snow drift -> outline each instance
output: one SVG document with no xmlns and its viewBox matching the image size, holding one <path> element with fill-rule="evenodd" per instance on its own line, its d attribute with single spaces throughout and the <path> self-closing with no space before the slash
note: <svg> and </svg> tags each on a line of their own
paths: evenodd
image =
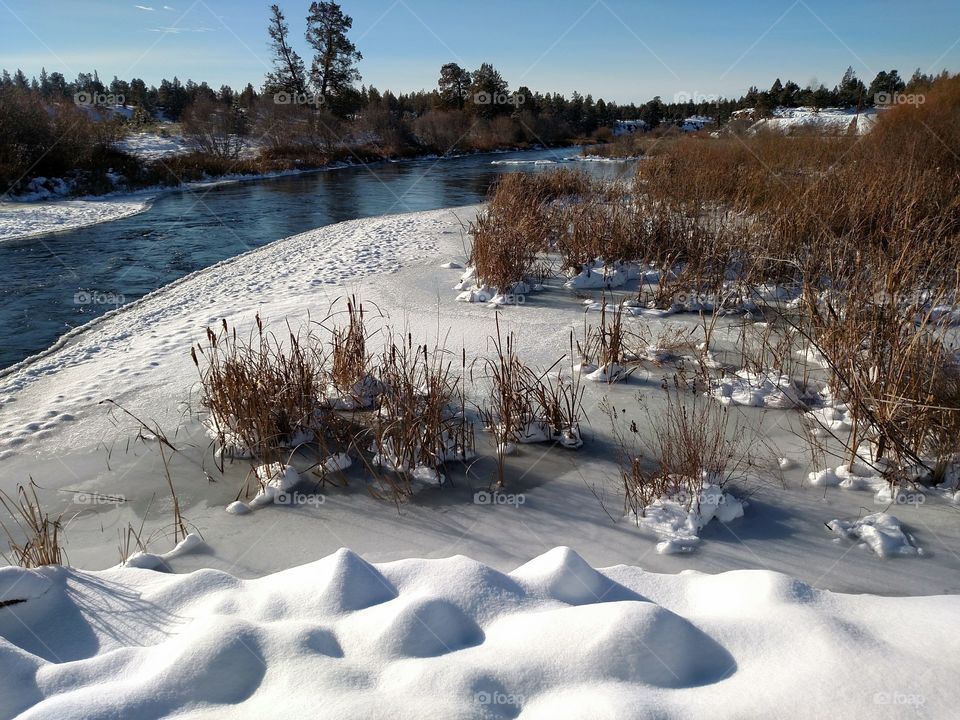
<svg viewBox="0 0 960 720">
<path fill-rule="evenodd" d="M 62 568 L 0 569 L 0 716 L 29 718 L 286 717 L 367 718 L 522 718 L 767 717 L 893 717 L 919 709 L 927 717 L 951 717 L 955 703 L 955 678 L 960 668 L 960 597 L 886 598 L 832 594 L 769 571 L 744 570 L 719 574 L 656 575 L 623 565 L 598 572 L 572 550 L 558 547 L 506 575 L 462 556 L 439 560 L 405 560 L 373 566 L 347 549 L 308 565 L 246 581 L 209 569 L 182 576 L 126 567 L 94 573 Z"/>
</svg>

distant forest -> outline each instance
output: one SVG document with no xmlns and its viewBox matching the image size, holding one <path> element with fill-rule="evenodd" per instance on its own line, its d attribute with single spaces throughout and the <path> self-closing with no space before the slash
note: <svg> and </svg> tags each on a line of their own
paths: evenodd
<svg viewBox="0 0 960 720">
<path fill-rule="evenodd" d="M 692 115 L 708 117 L 722 127 L 735 111 L 749 109 L 756 118 L 768 115 L 777 107 L 869 107 L 883 94 L 921 92 L 938 78 L 917 71 L 905 82 L 897 70 L 881 71 L 867 86 L 849 67 L 835 87 L 800 87 L 796 82 L 777 80 L 769 90 L 751 89 L 740 98 L 680 94 L 672 99 L 654 98 L 643 104 L 622 104 L 575 92 L 569 96 L 519 87 L 512 91 L 507 80 L 489 62 L 472 71 L 451 63 L 441 66 L 435 89 L 400 94 L 361 83 L 362 54 L 348 37 L 353 23 L 336 2 L 312 2 L 308 9 L 304 34 L 314 54 L 308 65 L 291 46 L 289 24 L 277 5 L 270 6 L 266 32 L 274 67 L 257 89 L 252 83 L 240 89 L 174 78 L 149 87 L 141 78 L 102 80 L 97 70 L 69 80 L 61 73 L 43 71 L 31 79 L 20 69 L 0 75 L 0 193 L 17 192 L 32 178 L 72 175 L 86 191 L 110 190 L 118 173 L 128 185 L 169 184 L 226 172 L 248 172 L 320 165 L 337 160 L 358 160 L 490 150 L 499 148 L 598 143 L 610 141 L 617 120 L 643 120 L 649 128 L 681 123 Z M 151 165 L 123 155 L 113 144 L 131 131 L 158 128 L 164 122 L 180 123 L 179 130 L 197 150 L 188 157 Z"/>
</svg>

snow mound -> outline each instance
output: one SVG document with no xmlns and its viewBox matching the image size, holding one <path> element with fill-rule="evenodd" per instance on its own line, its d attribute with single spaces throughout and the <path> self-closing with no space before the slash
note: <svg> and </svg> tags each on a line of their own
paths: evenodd
<svg viewBox="0 0 960 720">
<path fill-rule="evenodd" d="M 41 570 L 28 569 L 10 566 L 0 568 L 0 606 L 16 604 L 41 597 L 51 588 L 52 583 L 48 576 Z"/>
<path fill-rule="evenodd" d="M 602 260 L 583 266 L 581 272 L 571 278 L 565 283 L 565 287 L 572 290 L 609 289 L 621 287 L 631 280 L 639 279 L 641 275 L 639 266 L 620 262 L 605 264 Z"/>
<path fill-rule="evenodd" d="M 44 601 L 0 608 L 0 716 L 42 718 L 189 717 L 193 718 L 302 717 L 617 718 L 698 716 L 709 701 L 711 718 L 770 717 L 794 707 L 805 717 L 892 717 L 903 708 L 877 701 L 896 693 L 922 697 L 927 717 L 951 717 L 955 699 L 953 680 L 960 669 L 954 632 L 960 597 L 891 598 L 821 592 L 778 573 L 753 569 L 719 574 L 656 575 L 628 565 L 596 571 L 570 548 L 556 548 L 507 575 L 464 557 L 371 564 L 346 549 L 313 563 L 254 580 L 240 580 L 210 569 L 179 576 L 123 567 L 95 573 L 67 569 L 0 572 L 4 589 L 14 582 L 33 583 Z M 922 679 L 902 672 L 911 662 L 924 669 Z M 848 672 L 866 661 L 871 673 Z"/>
<path fill-rule="evenodd" d="M 167 568 L 167 562 L 176 558 L 198 550 L 205 544 L 200 534 L 190 533 L 185 537 L 169 552 L 162 554 L 157 554 L 142 552 L 138 552 L 130 556 L 123 564 L 126 567 L 155 570 Z"/>
<path fill-rule="evenodd" d="M 551 598 L 570 605 L 577 605 L 622 599 L 628 596 L 632 599 L 641 599 L 594 569 L 574 551 L 566 547 L 558 547 L 527 563 L 511 573 L 530 593 Z"/>
<path fill-rule="evenodd" d="M 658 554 L 679 554 L 693 552 L 700 543 L 699 533 L 711 520 L 716 519 L 722 523 L 728 523 L 743 516 L 746 503 L 723 491 L 717 484 L 705 483 L 697 498 L 692 498 L 682 493 L 660 498 L 644 508 L 642 514 L 633 518 L 638 526 L 651 532 L 661 540 L 656 547 Z"/>
<path fill-rule="evenodd" d="M 725 377 L 715 382 L 712 389 L 712 394 L 721 404 L 786 409 L 804 405 L 804 392 L 799 383 L 790 377 L 775 371 L 766 372 L 759 374 L 744 370 L 740 370 L 733 375 Z"/>
<path fill-rule="evenodd" d="M 836 519 L 827 523 L 828 528 L 840 538 L 861 541 L 881 558 L 922 554 L 922 550 L 916 546 L 911 536 L 903 531 L 900 521 L 894 516 L 884 513 L 875 513 L 856 520 L 849 521 Z"/>
</svg>

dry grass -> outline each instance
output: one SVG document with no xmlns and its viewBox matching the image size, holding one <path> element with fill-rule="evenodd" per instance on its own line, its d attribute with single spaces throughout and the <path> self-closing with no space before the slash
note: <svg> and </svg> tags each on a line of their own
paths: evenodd
<svg viewBox="0 0 960 720">
<path fill-rule="evenodd" d="M 666 406 L 657 409 L 655 418 L 647 409 L 647 417 L 654 432 L 652 440 L 646 439 L 636 421 L 631 421 L 626 435 L 622 429 L 623 415 L 614 407 L 608 408 L 621 456 L 621 480 L 626 512 L 638 518 L 645 516 L 645 509 L 658 499 L 670 497 L 683 499 L 688 510 L 699 509 L 698 504 L 705 482 L 722 487 L 740 462 L 743 432 L 732 423 L 728 408 L 710 402 L 694 392 L 686 402 L 679 389 L 666 388 Z M 645 445 L 650 446 L 653 456 L 650 460 L 638 449 Z"/>
<path fill-rule="evenodd" d="M 624 323 L 624 306 L 620 302 L 610 312 L 605 295 L 601 297 L 598 326 L 588 325 L 585 317 L 582 338 L 576 342 L 576 348 L 581 364 L 614 371 L 608 373 L 608 380 L 612 382 L 619 378 L 629 362 L 635 361 L 638 357 L 635 345 L 638 338 L 635 333 L 629 331 Z"/>
<path fill-rule="evenodd" d="M 880 458 L 889 458 L 896 472 L 913 465 L 937 482 L 948 459 L 960 453 L 960 399 L 957 392 L 955 338 L 941 319 L 940 304 L 956 309 L 960 287 L 960 76 L 936 81 L 921 106 L 901 106 L 883 113 L 872 132 L 863 136 L 783 135 L 772 132 L 672 138 L 640 165 L 630 194 L 583 184 L 561 202 L 546 202 L 548 180 L 513 180 L 494 196 L 490 212 L 508 227 L 484 234 L 481 258 L 497 258 L 499 252 L 514 253 L 512 262 L 492 260 L 488 265 L 511 271 L 487 273 L 504 284 L 522 279 L 542 251 L 544 233 L 567 271 L 576 272 L 596 261 L 648 264 L 660 270 L 660 282 L 639 287 L 638 301 L 663 309 L 694 306 L 734 310 L 757 302 L 760 311 L 790 327 L 787 341 L 768 335 L 771 345 L 760 352 L 751 350 L 745 362 L 789 371 L 791 344 L 797 339 L 820 351 L 828 362 L 831 388 L 853 411 L 852 454 L 862 439 L 872 441 Z M 586 361 L 599 365 L 622 358 L 616 317 L 586 335 L 578 350 Z M 803 289 L 802 304 L 789 308 L 756 300 L 755 289 L 767 283 Z M 557 175 L 556 186 L 567 189 L 571 178 Z"/>
<path fill-rule="evenodd" d="M 394 336 L 388 326 L 384 330 L 387 341 L 382 352 L 371 358 L 364 306 L 351 296 L 343 313 L 332 310 L 320 325 L 329 332 L 328 345 L 309 332 L 292 332 L 283 344 L 266 331 L 259 316 L 250 340 L 243 343 L 225 321 L 217 333 L 209 329 L 205 344 L 193 347 L 193 358 L 201 375 L 202 401 L 221 461 L 226 456 L 249 458 L 253 467 L 289 462 L 293 453 L 317 455 L 316 468 L 322 466 L 333 448 L 359 458 L 373 475 L 372 494 L 399 502 L 415 493 L 419 483 L 437 482 L 446 463 L 471 461 L 475 456 L 474 424 L 467 412 L 467 360 L 465 350 L 458 354 L 416 343 L 412 335 Z M 565 377 L 556 363 L 543 372 L 526 366 L 515 351 L 513 337 L 503 338 L 498 329 L 493 356 L 482 365 L 492 389 L 479 414 L 497 436 L 499 449 L 512 442 L 555 441 L 567 447 L 579 447 L 583 392 L 578 376 Z M 136 538 L 130 534 L 123 541 L 128 548 Z M 342 325 L 332 321 L 339 316 L 346 319 Z"/>
<path fill-rule="evenodd" d="M 582 405 L 583 390 L 578 374 L 571 367 L 570 378 L 565 378 L 559 368 L 563 357 L 544 371 L 527 366 L 517 353 L 515 336 L 511 333 L 503 337 L 497 320 L 496 335 L 489 338 L 493 352 L 471 369 L 471 381 L 476 370 L 489 385 L 489 391 L 483 402 L 479 403 L 477 409 L 486 429 L 493 433 L 496 443 L 498 475 L 496 487 L 505 487 L 505 456 L 510 454 L 514 442 L 551 442 L 575 449 L 581 446 L 580 422 L 587 417 Z M 573 355 L 573 338 L 571 334 L 571 359 Z"/>
<path fill-rule="evenodd" d="M 346 300 L 347 325 L 334 325 L 331 332 L 331 362 L 329 372 L 333 387 L 340 395 L 359 406 L 369 405 L 370 385 L 370 356 L 367 349 L 368 333 L 365 322 L 365 311 L 362 303 L 359 303 L 354 295 Z M 331 309 L 331 318 L 339 315 Z"/>
<path fill-rule="evenodd" d="M 474 432 L 472 423 L 466 417 L 461 375 L 454 371 L 452 356 L 438 347 L 431 351 L 425 345 L 415 346 L 409 334 L 398 342 L 390 341 L 379 362 L 378 375 L 382 388 L 373 436 L 380 466 L 390 471 L 380 479 L 394 498 L 411 496 L 415 490 L 410 473 L 436 470 L 449 461 L 466 461 L 474 456 Z M 461 369 L 465 362 L 465 355 L 461 355 Z"/>
<path fill-rule="evenodd" d="M 31 480 L 28 486 L 18 485 L 15 497 L 0 490 L 0 505 L 11 515 L 13 526 L 0 523 L 8 542 L 10 555 L 2 554 L 6 562 L 26 568 L 35 568 L 50 565 L 60 565 L 64 563 L 62 513 L 54 517 L 44 510 L 37 495 L 35 483 Z"/>
<path fill-rule="evenodd" d="M 205 343 L 191 348 L 192 358 L 200 374 L 203 407 L 208 411 L 207 422 L 213 431 L 221 456 L 250 457 L 266 463 L 279 461 L 278 450 L 290 444 L 303 432 L 312 432 L 317 422 L 322 359 L 309 337 L 290 331 L 285 345 L 266 332 L 259 314 L 256 318 L 256 331 L 248 341 L 241 340 L 224 319 L 218 332 L 208 328 Z"/>
</svg>

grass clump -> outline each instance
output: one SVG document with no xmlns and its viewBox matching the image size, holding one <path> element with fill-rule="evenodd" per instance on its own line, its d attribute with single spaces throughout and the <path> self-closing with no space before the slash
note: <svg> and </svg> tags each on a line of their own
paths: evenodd
<svg viewBox="0 0 960 720">
<path fill-rule="evenodd" d="M 37 485 L 32 481 L 26 486 L 18 485 L 14 497 L 0 490 L 0 504 L 11 517 L 13 525 L 0 524 L 8 541 L 9 555 L 3 554 L 4 561 L 25 568 L 36 568 L 51 565 L 63 565 L 65 557 L 63 546 L 63 514 L 52 516 L 42 508 L 37 492 Z"/>
</svg>

